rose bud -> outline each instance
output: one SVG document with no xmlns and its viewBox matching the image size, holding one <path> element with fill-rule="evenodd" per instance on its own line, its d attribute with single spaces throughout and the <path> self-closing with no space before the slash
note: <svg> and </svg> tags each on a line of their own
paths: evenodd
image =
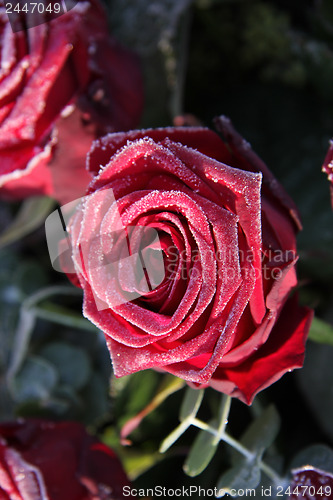
<svg viewBox="0 0 333 500">
<path fill-rule="evenodd" d="M 226 137 L 226 143 L 213 131 L 200 127 L 158 129 L 110 134 L 94 142 L 86 163 L 95 176 L 81 205 L 71 219 L 68 227 L 72 250 L 72 269 L 68 269 L 84 292 L 83 314 L 104 332 L 116 377 L 151 368 L 169 372 L 198 387 L 210 386 L 250 404 L 257 393 L 277 380 L 286 372 L 302 366 L 306 339 L 312 316 L 312 311 L 297 304 L 297 295 L 289 295 L 297 283 L 295 268 L 297 257 L 295 236 L 301 225 L 296 207 L 274 176 L 233 128 L 226 118 L 220 117 L 216 124 Z"/>
<path fill-rule="evenodd" d="M 0 59 L 1 63 L 0 84 L 0 196 L 7 199 L 20 199 L 34 195 L 50 195 L 64 204 L 84 194 L 91 177 L 85 166 L 85 158 L 93 140 L 108 132 L 127 130 L 138 125 L 142 108 L 142 81 L 138 61 L 134 55 L 119 45 L 108 33 L 106 13 L 98 0 L 89 0 L 80 2 L 65 14 L 28 29 L 24 13 L 17 18 L 14 33 L 2 1 L 0 5 Z M 18 29 L 17 23 L 21 23 L 21 30 Z"/>
<path fill-rule="evenodd" d="M 130 484 L 115 453 L 109 448 L 86 433 L 85 428 L 81 424 L 74 422 L 54 422 L 38 420 L 20 420 L 16 422 L 0 423 L 0 498 L 6 500 L 119 500 L 124 498 L 123 493 L 124 486 L 130 492 Z M 126 495 L 129 499 L 134 497 Z"/>
<path fill-rule="evenodd" d="M 331 140 L 329 149 L 325 158 L 324 163 L 322 167 L 322 171 L 328 175 L 328 179 L 330 183 L 331 203 L 333 209 L 333 140 Z"/>
</svg>

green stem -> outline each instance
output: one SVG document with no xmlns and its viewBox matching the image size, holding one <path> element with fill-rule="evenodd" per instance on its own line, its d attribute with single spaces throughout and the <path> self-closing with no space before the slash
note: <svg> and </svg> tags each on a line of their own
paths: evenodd
<svg viewBox="0 0 333 500">
<path fill-rule="evenodd" d="M 220 433 L 215 429 L 211 427 L 207 424 L 196 418 L 191 420 L 192 425 L 193 425 L 212 434 L 228 444 L 238 451 L 249 460 L 253 459 L 255 455 L 228 434 L 226 432 Z"/>
<path fill-rule="evenodd" d="M 35 317 L 31 312 L 21 307 L 19 319 L 15 334 L 15 340 L 14 344 L 15 348 L 12 350 L 12 354 L 6 376 L 8 384 L 11 387 L 12 382 L 24 359 L 26 353 L 28 349 L 31 333 L 35 325 Z"/>
<path fill-rule="evenodd" d="M 211 427 L 207 424 L 196 418 L 191 419 L 191 424 L 216 436 L 220 440 L 225 442 L 231 446 L 249 460 L 253 460 L 256 455 L 245 447 L 235 439 L 224 431 L 221 433 L 217 430 Z M 280 485 L 284 483 L 284 480 L 268 465 L 264 462 L 260 460 L 258 464 L 260 468 L 267 476 L 273 480 L 275 484 Z"/>
<path fill-rule="evenodd" d="M 34 307 L 35 304 L 44 299 L 53 295 L 61 294 L 72 295 L 77 295 L 81 293 L 77 288 L 61 285 L 57 285 L 44 288 L 31 295 L 24 300 L 21 307 L 19 320 L 15 335 L 15 348 L 12 355 L 7 373 L 8 385 L 13 380 L 23 361 L 27 352 L 30 339 L 36 321 L 36 317 L 41 317 L 55 321 L 55 315 L 52 319 L 49 313 L 44 311 L 40 308 Z M 69 326 L 73 326 L 87 329 L 87 321 L 78 326 L 78 320 L 65 323 L 63 316 L 60 321 L 60 318 L 58 314 L 57 322 Z"/>
<path fill-rule="evenodd" d="M 176 63 L 170 106 L 172 118 L 182 114 L 184 112 L 183 107 L 183 98 L 186 75 L 189 41 L 191 21 L 191 10 L 189 7 L 180 20 L 181 25 L 179 30 L 178 51 L 175 48 L 176 43 L 174 44 L 173 57 Z"/>
<path fill-rule="evenodd" d="M 59 324 L 67 327 L 80 329 L 90 331 L 96 332 L 97 327 L 84 318 L 63 312 L 58 311 L 54 311 L 37 307 L 31 308 L 31 310 L 35 317 Z"/>
<path fill-rule="evenodd" d="M 83 293 L 77 288 L 64 285 L 56 285 L 54 286 L 46 287 L 31 295 L 24 300 L 22 306 L 23 308 L 28 309 L 30 308 L 40 301 L 54 295 L 80 295 Z"/>
<path fill-rule="evenodd" d="M 271 479 L 272 479 L 276 486 L 277 485 L 283 486 L 284 484 L 284 479 L 279 476 L 273 469 L 264 462 L 262 461 L 260 461 L 259 465 L 262 471 Z"/>
<path fill-rule="evenodd" d="M 160 447 L 160 453 L 164 453 L 168 448 L 172 446 L 176 440 L 178 440 L 181 435 L 188 429 L 192 422 L 192 421 L 191 417 L 188 417 L 177 426 L 167 437 L 162 443 Z"/>
</svg>

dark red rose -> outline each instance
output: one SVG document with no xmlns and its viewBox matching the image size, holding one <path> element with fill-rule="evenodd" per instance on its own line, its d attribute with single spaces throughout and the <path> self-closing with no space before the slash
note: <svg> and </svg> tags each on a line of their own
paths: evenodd
<svg viewBox="0 0 333 500">
<path fill-rule="evenodd" d="M 330 183 L 331 203 L 333 209 L 333 139 L 330 143 L 330 146 L 324 161 L 324 163 L 322 167 L 322 171 L 328 175 L 328 179 Z"/>
<path fill-rule="evenodd" d="M 85 157 L 90 148 L 92 140 L 108 132 L 131 129 L 138 124 L 142 108 L 142 82 L 138 62 L 135 56 L 120 46 L 108 33 L 107 16 L 98 0 L 79 1 L 70 11 L 46 23 L 26 29 L 23 14 L 20 19 L 22 30 L 13 32 L 3 5 L 0 1 L 0 59 L 1 63 L 0 84 L 0 195 L 10 199 L 42 194 L 53 196 L 63 204 L 83 195 L 92 176 L 85 170 Z"/>
<path fill-rule="evenodd" d="M 257 392 L 270 385 L 288 371 L 302 366 L 306 339 L 312 315 L 311 311 L 298 305 L 296 296 L 289 297 L 297 282 L 295 268 L 297 260 L 295 234 L 301 226 L 295 206 L 278 182 L 245 141 L 233 129 L 228 119 L 221 117 L 215 122 L 226 138 L 226 143 L 214 132 L 205 128 L 171 128 L 110 134 L 95 142 L 88 156 L 88 166 L 95 175 L 85 199 L 73 218 L 69 227 L 76 278 L 84 291 L 84 314 L 104 332 L 117 377 L 150 368 L 167 371 L 199 387 L 210 386 L 250 404 Z M 161 278 L 161 255 L 164 274 Z"/>
<path fill-rule="evenodd" d="M 323 500 L 332 498 L 333 494 L 333 474 L 329 472 L 321 470 L 310 465 L 292 470 L 293 479 L 291 484 L 286 491 L 289 496 L 289 500 L 295 500 L 299 499 L 308 500 Z"/>
<path fill-rule="evenodd" d="M 85 428 L 81 424 L 73 422 L 54 422 L 34 420 L 20 420 L 19 422 L 0 423 L 0 500 L 117 500 L 125 498 L 123 494 L 123 487 L 130 491 L 129 482 L 115 453 L 109 448 L 86 433 Z"/>
</svg>

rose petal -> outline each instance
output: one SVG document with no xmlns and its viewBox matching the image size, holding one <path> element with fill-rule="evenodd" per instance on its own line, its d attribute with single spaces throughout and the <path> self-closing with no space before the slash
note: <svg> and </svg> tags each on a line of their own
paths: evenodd
<svg viewBox="0 0 333 500">
<path fill-rule="evenodd" d="M 237 397 L 249 405 L 256 394 L 276 381 L 285 373 L 294 369 L 302 367 L 304 359 L 305 342 L 309 326 L 312 320 L 313 312 L 307 308 L 298 307 L 296 294 L 285 305 L 266 343 L 244 362 L 232 368 L 223 369 L 223 363 L 214 374 L 214 379 L 210 384 L 213 388 Z"/>
</svg>

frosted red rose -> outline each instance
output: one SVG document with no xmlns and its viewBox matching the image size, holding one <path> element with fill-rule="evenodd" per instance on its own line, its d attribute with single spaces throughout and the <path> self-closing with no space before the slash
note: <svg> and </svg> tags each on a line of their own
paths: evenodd
<svg viewBox="0 0 333 500">
<path fill-rule="evenodd" d="M 54 422 L 38 420 L 22 420 L 15 422 L 0 423 L 0 500 L 118 500 L 123 499 L 123 487 L 126 486 L 130 490 L 129 482 L 115 453 L 109 448 L 86 433 L 83 425 L 73 422 Z"/>
<path fill-rule="evenodd" d="M 104 332 L 116 376 L 121 376 L 149 368 L 167 371 L 197 386 L 209 386 L 250 403 L 257 392 L 270 385 L 288 371 L 302 366 L 305 342 L 311 318 L 311 312 L 297 304 L 297 297 L 288 298 L 296 283 L 295 265 L 296 259 L 295 235 L 300 226 L 296 209 L 283 189 L 246 142 L 235 132 L 227 119 L 219 118 L 216 126 L 225 133 L 227 144 L 217 134 L 205 128 L 173 128 L 110 134 L 95 142 L 88 157 L 89 168 L 96 175 L 89 188 L 86 199 L 71 221 L 70 230 L 76 278 L 84 291 L 84 314 Z M 161 253 L 163 257 L 164 279 L 150 284 L 148 291 L 141 283 L 149 279 L 148 267 L 158 266 Z M 135 280 L 126 256 L 133 259 L 139 258 L 147 263 L 135 290 Z M 132 228 L 154 230 L 160 241 L 146 235 L 139 255 L 138 234 Z"/>
<path fill-rule="evenodd" d="M 288 500 L 296 500 L 301 498 L 305 500 L 319 500 L 332 497 L 333 489 L 333 473 L 319 469 L 310 465 L 306 465 L 306 466 L 292 470 L 292 484 L 286 489 L 286 493 L 289 494 Z"/>
<path fill-rule="evenodd" d="M 27 19 L 24 14 L 12 14 L 16 29 L 14 33 L 6 13 L 4 3 L 0 0 L 0 195 L 8 199 L 21 199 L 27 196 L 45 194 L 54 197 L 63 203 L 83 195 L 91 177 L 85 169 L 85 158 L 93 140 L 109 131 L 126 130 L 137 126 L 142 110 L 142 84 L 139 66 L 135 57 L 109 36 L 106 13 L 98 0 L 79 1 L 73 9 L 49 22 L 26 29 Z"/>
</svg>

